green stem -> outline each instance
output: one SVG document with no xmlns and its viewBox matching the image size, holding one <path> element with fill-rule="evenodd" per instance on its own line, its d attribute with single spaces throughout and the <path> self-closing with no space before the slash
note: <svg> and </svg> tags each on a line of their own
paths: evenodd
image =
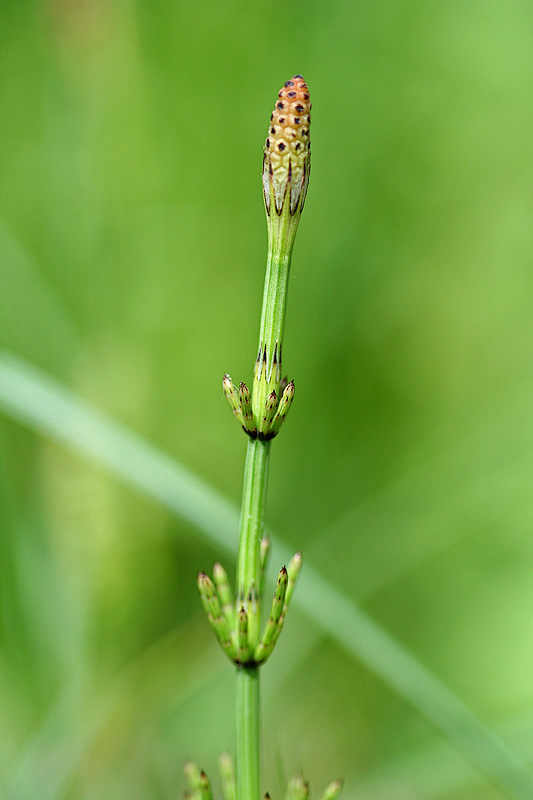
<svg viewBox="0 0 533 800">
<path fill-rule="evenodd" d="M 268 471 L 270 448 L 270 442 L 249 439 L 248 443 L 245 466 L 241 518 L 239 551 L 237 577 L 237 594 L 238 602 L 242 603 L 246 598 L 253 582 L 257 590 L 260 585 L 260 541 L 263 533 L 268 477 Z"/>
<path fill-rule="evenodd" d="M 260 330 L 260 346 L 266 345 L 268 353 L 272 356 L 276 342 L 282 343 L 285 318 L 286 300 L 290 263 L 295 235 L 299 219 L 293 217 L 285 209 L 281 216 L 273 215 L 268 231 L 268 253 Z"/>
<path fill-rule="evenodd" d="M 248 441 L 244 477 L 237 578 L 237 593 L 238 603 L 244 603 L 252 584 L 257 588 L 261 585 L 260 574 L 260 542 L 263 532 L 268 479 L 270 443 L 257 439 Z M 259 717 L 260 713 L 259 680 L 259 667 L 237 668 L 236 762 L 236 800 L 260 800 L 260 787 Z M 287 287 L 292 247 L 282 243 L 287 241 L 286 236 L 277 236 L 270 233 L 268 256 L 260 331 L 260 345 L 266 348 L 269 363 L 272 358 L 276 342 L 281 346 L 284 323 Z M 265 399 L 266 387 L 259 381 L 254 381 L 252 403 L 258 414 Z M 292 226 L 292 219 L 284 215 L 276 220 L 278 226 L 282 222 Z"/>
<path fill-rule="evenodd" d="M 288 201 L 279 216 L 273 210 L 268 217 L 268 255 L 260 329 L 260 347 L 267 355 L 267 377 L 260 369 L 256 370 L 252 394 L 252 408 L 257 421 L 264 413 L 266 399 L 271 389 L 269 373 L 277 344 L 277 358 L 280 363 L 285 316 L 286 300 L 291 257 L 294 239 L 300 215 L 291 216 Z M 237 576 L 237 602 L 244 607 L 253 583 L 257 591 L 261 585 L 260 558 L 260 541 L 263 533 L 268 477 L 270 442 L 256 439 L 248 441 L 244 478 Z M 260 787 L 259 717 L 260 713 L 259 668 L 256 664 L 237 667 L 236 764 L 236 800 L 260 800 Z"/>
<path fill-rule="evenodd" d="M 279 216 L 273 210 L 268 218 L 268 251 L 259 338 L 259 354 L 266 351 L 267 363 L 267 372 L 270 368 L 276 347 L 278 362 L 281 362 L 281 351 L 284 331 L 287 290 L 293 246 L 300 215 L 291 216 L 287 202 Z M 271 389 L 261 375 L 256 373 L 252 396 L 252 407 L 256 420 L 262 415 L 268 393 Z"/>
<path fill-rule="evenodd" d="M 260 540 L 262 536 L 268 479 L 268 469 L 270 449 L 270 442 L 263 442 L 256 439 L 248 441 L 244 478 L 241 524 L 237 578 L 237 596 L 239 604 L 244 602 L 253 581 L 258 590 L 260 583 Z M 237 667 L 236 758 L 236 800 L 259 800 L 260 787 L 259 717 L 260 711 L 259 688 L 259 667 Z"/>
<path fill-rule="evenodd" d="M 237 667 L 237 692 L 236 715 L 237 728 L 236 745 L 236 800 L 259 800 L 260 794 L 259 724 L 259 668 L 256 666 L 252 668 Z"/>
</svg>

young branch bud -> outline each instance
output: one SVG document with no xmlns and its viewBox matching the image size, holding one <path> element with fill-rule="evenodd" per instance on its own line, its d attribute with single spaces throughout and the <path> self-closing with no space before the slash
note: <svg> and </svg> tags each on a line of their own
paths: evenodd
<svg viewBox="0 0 533 800">
<path fill-rule="evenodd" d="M 223 390 L 235 416 L 243 428 L 245 426 L 245 420 L 242 412 L 239 398 L 239 394 L 229 375 L 225 374 L 223 378 Z"/>
<path fill-rule="evenodd" d="M 231 590 L 227 573 L 220 563 L 216 562 L 213 568 L 213 577 L 217 592 L 220 599 L 222 609 L 222 613 L 225 618 L 232 636 L 236 630 L 236 621 L 235 602 Z"/>
<path fill-rule="evenodd" d="M 342 790 L 343 786 L 343 781 L 338 779 L 330 783 L 326 788 L 321 796 L 320 800 L 337 800 Z"/>
<path fill-rule="evenodd" d="M 193 792 L 200 790 L 200 771 L 195 763 L 191 762 L 186 762 L 183 766 L 184 773 L 187 780 Z"/>
<path fill-rule="evenodd" d="M 220 645 L 229 658 L 233 659 L 235 654 L 235 650 L 233 646 L 231 633 L 227 618 L 223 615 L 219 597 L 212 581 L 205 573 L 200 572 L 197 579 L 197 583 L 202 603 L 208 620 L 213 630 Z"/>
<path fill-rule="evenodd" d="M 300 774 L 296 774 L 290 779 L 285 797 L 285 800 L 307 800 L 309 793 L 309 785 Z"/>
<path fill-rule="evenodd" d="M 218 763 L 221 780 L 223 800 L 235 800 L 235 776 L 233 760 L 228 753 L 222 753 L 219 757 Z"/>
<path fill-rule="evenodd" d="M 200 776 L 200 794 L 201 800 L 213 800 L 213 796 L 209 779 L 204 771 L 201 771 Z"/>
<path fill-rule="evenodd" d="M 250 649 L 248 641 L 248 616 L 244 607 L 241 607 L 238 616 L 237 643 L 237 661 L 241 664 L 246 664 L 250 658 Z"/>
<path fill-rule="evenodd" d="M 283 566 L 279 574 L 270 614 L 269 618 L 254 653 L 254 658 L 256 662 L 260 663 L 266 660 L 272 652 L 276 641 L 279 636 L 283 622 L 283 613 L 286 602 L 286 595 L 289 578 L 288 573 L 286 568 Z"/>
</svg>

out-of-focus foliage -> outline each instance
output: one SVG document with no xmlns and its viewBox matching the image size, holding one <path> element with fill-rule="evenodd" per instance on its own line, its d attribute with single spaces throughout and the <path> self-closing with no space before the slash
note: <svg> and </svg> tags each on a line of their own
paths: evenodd
<svg viewBox="0 0 533 800">
<path fill-rule="evenodd" d="M 0 6 L 0 346 L 44 370 L 181 462 L 238 504 L 245 443 L 222 396 L 220 378 L 227 369 L 238 379 L 252 375 L 266 253 L 260 179 L 262 148 L 274 92 L 295 71 L 305 75 L 313 98 L 313 174 L 294 254 L 284 361 L 298 388 L 293 410 L 273 450 L 268 518 L 283 539 L 370 613 L 531 762 L 533 550 L 533 377 L 531 372 L 533 283 L 533 12 L 529 2 L 333 2 L 316 4 L 125 2 L 6 2 Z M 202 616 L 194 578 L 222 554 L 201 543 L 192 528 L 50 439 L 25 429 L 6 416 L 0 417 L 0 771 L 10 800 L 167 799 L 180 793 L 180 762 L 192 756 L 213 773 L 218 752 L 233 742 L 233 677 Z M 495 800 L 502 798 L 403 701 L 295 613 L 264 673 L 264 788 L 277 798 L 287 775 L 302 767 L 317 793 L 336 773 L 347 778 L 346 796 L 377 800 Z"/>
</svg>

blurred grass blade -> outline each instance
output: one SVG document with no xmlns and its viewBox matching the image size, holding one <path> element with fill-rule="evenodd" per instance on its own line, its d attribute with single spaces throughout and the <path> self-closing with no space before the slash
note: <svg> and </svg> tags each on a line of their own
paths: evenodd
<svg viewBox="0 0 533 800">
<path fill-rule="evenodd" d="M 208 683 L 219 676 L 225 664 L 216 658 L 217 644 L 213 641 L 206 650 L 192 648 L 189 659 L 181 662 L 182 674 L 175 672 L 178 655 L 196 634 L 196 626 L 189 623 L 183 623 L 150 645 L 127 665 L 114 679 L 93 698 L 90 707 L 75 684 L 67 686 L 20 753 L 9 775 L 2 775 L 0 789 L 1 800 L 60 800 L 65 794 L 91 748 L 95 746 L 116 713 L 120 713 L 121 706 L 142 703 L 145 696 L 139 688 L 140 683 L 158 710 L 171 706 L 174 714 Z M 168 688 L 168 676 L 172 677 L 172 692 Z M 136 718 L 143 719 L 140 709 Z"/>
<path fill-rule="evenodd" d="M 196 527 L 208 542 L 234 559 L 239 513 L 234 506 L 184 468 L 105 414 L 96 410 L 76 395 L 15 356 L 0 352 L 0 408 L 13 419 L 61 442 L 75 452 L 91 456 L 131 486 L 151 497 Z M 533 800 L 533 779 L 524 763 L 457 698 L 391 636 L 307 564 L 293 601 L 340 645 L 378 675 L 391 687 L 414 706 L 510 797 L 516 800 Z M 275 554 L 274 563 L 288 563 L 292 553 L 271 536 Z"/>
<path fill-rule="evenodd" d="M 90 456 L 121 478 L 128 484 L 154 499 L 206 534 L 210 544 L 214 543 L 233 559 L 236 547 L 239 519 L 238 509 L 186 469 L 106 414 L 101 412 L 45 374 L 13 355 L 0 350 L 0 408 L 15 420 L 66 445 L 72 451 Z"/>
<path fill-rule="evenodd" d="M 378 675 L 401 696 L 408 700 L 473 762 L 509 796 L 515 798 L 533 798 L 533 779 L 525 764 L 512 752 L 498 736 L 489 729 L 450 691 L 388 633 L 325 580 L 310 566 L 306 565 L 295 597 L 312 619 L 348 651 Z"/>
<path fill-rule="evenodd" d="M 480 774 L 468 763 L 458 755 L 457 750 L 451 748 L 448 742 L 439 741 L 432 745 L 413 750 L 400 756 L 394 756 L 363 775 L 355 771 L 346 778 L 345 785 L 347 796 L 363 800 L 377 800 L 385 797 L 389 800 L 405 800 L 405 787 L 409 786 L 409 796 L 413 800 L 437 800 L 444 797 L 481 797 L 484 787 L 480 780 Z M 521 716 L 507 721 L 498 729 L 505 738 L 513 743 L 513 747 L 526 758 L 530 756 L 530 744 L 533 738 L 533 719 L 529 716 Z"/>
</svg>

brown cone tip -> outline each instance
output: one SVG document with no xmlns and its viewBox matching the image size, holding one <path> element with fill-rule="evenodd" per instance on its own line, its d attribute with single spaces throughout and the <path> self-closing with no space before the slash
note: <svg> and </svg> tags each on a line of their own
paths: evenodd
<svg viewBox="0 0 533 800">
<path fill-rule="evenodd" d="M 266 143 L 266 147 L 273 156 L 273 168 L 276 169 L 276 155 L 280 161 L 289 150 L 297 154 L 308 147 L 309 140 L 310 111 L 311 107 L 309 91 L 306 83 L 302 76 L 297 75 L 286 82 L 278 94 L 278 99 L 271 117 L 271 122 Z"/>
<path fill-rule="evenodd" d="M 271 176 L 278 212 L 283 201 L 287 182 L 291 182 L 291 214 L 295 209 L 303 189 L 302 204 L 305 197 L 306 177 L 308 176 L 309 168 L 311 105 L 309 91 L 305 81 L 301 75 L 295 75 L 285 83 L 280 91 L 271 117 L 268 135 L 265 144 L 265 155 L 268 165 L 268 171 Z M 268 209 L 270 204 L 270 197 L 266 196 Z M 266 173 L 263 177 L 268 181 Z"/>
</svg>

